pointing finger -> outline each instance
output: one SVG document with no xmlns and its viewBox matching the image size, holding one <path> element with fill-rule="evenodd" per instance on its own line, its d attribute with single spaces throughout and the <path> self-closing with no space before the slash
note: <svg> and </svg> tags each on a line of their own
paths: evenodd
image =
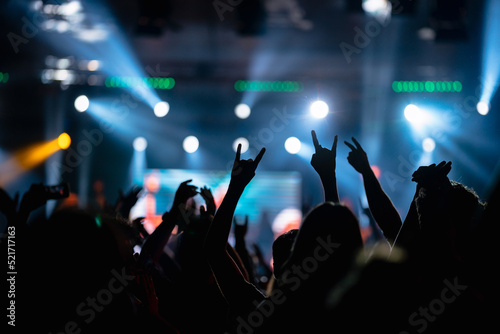
<svg viewBox="0 0 500 334">
<path fill-rule="evenodd" d="M 241 151 L 241 147 L 242 147 L 241 143 L 239 143 L 237 149 L 235 160 L 235 162 L 239 162 L 240 161 Z"/>
<path fill-rule="evenodd" d="M 317 152 L 321 147 L 318 141 L 316 134 L 314 130 L 311 131 L 313 143 L 316 151 Z"/>
<path fill-rule="evenodd" d="M 266 150 L 264 146 L 256 157 L 254 162 L 256 166 L 260 163 L 260 161 L 262 158 Z"/>
<path fill-rule="evenodd" d="M 336 135 L 334 139 L 334 141 L 332 147 L 332 152 L 335 152 L 337 147 L 338 135 Z"/>
</svg>

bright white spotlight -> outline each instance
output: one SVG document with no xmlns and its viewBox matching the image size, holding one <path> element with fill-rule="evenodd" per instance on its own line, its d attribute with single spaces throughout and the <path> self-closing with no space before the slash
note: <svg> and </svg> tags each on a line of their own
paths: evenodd
<svg viewBox="0 0 500 334">
<path fill-rule="evenodd" d="M 435 150 L 436 145 L 435 141 L 431 138 L 427 137 L 429 138 L 425 138 L 422 143 L 422 146 L 425 152 L 431 152 Z"/>
<path fill-rule="evenodd" d="M 368 13 L 373 14 L 386 11 L 390 5 L 389 1 L 385 0 L 363 0 L 362 5 L 363 10 Z"/>
<path fill-rule="evenodd" d="M 64 69 L 58 69 L 60 70 L 56 70 L 52 73 L 54 73 L 54 79 L 58 81 L 63 81 L 67 79 L 69 75 L 70 72 L 68 70 Z"/>
<path fill-rule="evenodd" d="M 134 139 L 133 144 L 134 150 L 139 151 L 143 151 L 146 149 L 148 144 L 146 139 L 143 137 L 138 137 Z"/>
<path fill-rule="evenodd" d="M 236 152 L 237 150 L 238 144 L 241 144 L 241 153 L 245 153 L 249 148 L 249 142 L 246 138 L 242 137 L 241 137 L 239 138 L 238 138 L 234 141 L 232 146 L 234 151 Z"/>
<path fill-rule="evenodd" d="M 183 149 L 188 153 L 192 153 L 196 152 L 199 146 L 199 140 L 194 136 L 189 136 L 185 138 L 183 142 Z"/>
<path fill-rule="evenodd" d="M 89 106 L 90 103 L 88 97 L 84 95 L 81 95 L 76 98 L 74 102 L 75 109 L 80 112 L 83 112 L 87 110 Z"/>
<path fill-rule="evenodd" d="M 323 101 L 319 100 L 314 102 L 313 102 L 310 107 L 310 114 L 314 117 L 319 119 L 324 118 L 328 115 L 329 109 L 329 107 L 327 103 Z"/>
<path fill-rule="evenodd" d="M 249 106 L 245 104 L 239 104 L 235 107 L 234 111 L 237 117 L 241 119 L 245 119 L 249 117 L 251 113 L 251 110 Z"/>
<path fill-rule="evenodd" d="M 484 101 L 480 101 L 477 105 L 477 110 L 479 114 L 483 115 L 483 116 L 488 114 L 489 112 L 489 105 L 488 103 Z"/>
<path fill-rule="evenodd" d="M 80 11 L 82 7 L 80 1 L 71 1 L 63 4 L 59 6 L 58 11 L 57 13 L 61 15 L 68 16 L 72 16 L 79 12 Z"/>
<path fill-rule="evenodd" d="M 158 117 L 162 117 L 166 116 L 169 111 L 170 107 L 168 103 L 164 101 L 161 101 L 156 104 L 154 108 L 154 114 Z"/>
<path fill-rule="evenodd" d="M 289 137 L 285 142 L 284 146 L 288 153 L 292 154 L 296 154 L 300 151 L 301 147 L 301 143 L 299 139 L 295 137 Z"/>
<path fill-rule="evenodd" d="M 411 123 L 416 124 L 416 125 L 425 123 L 426 119 L 426 114 L 417 106 L 413 104 L 410 104 L 405 107 L 404 112 L 405 118 Z"/>
</svg>

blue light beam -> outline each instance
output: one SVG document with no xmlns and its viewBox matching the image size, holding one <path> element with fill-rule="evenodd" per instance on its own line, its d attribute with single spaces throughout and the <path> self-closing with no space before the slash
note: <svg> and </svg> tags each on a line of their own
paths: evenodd
<svg viewBox="0 0 500 334">
<path fill-rule="evenodd" d="M 498 19 L 500 16 L 500 2 L 496 0 L 489 0 L 485 8 L 485 23 L 483 35 L 483 58 L 482 89 L 480 101 L 482 101 L 489 104 L 498 87 L 498 83 L 500 76 L 500 64 L 498 60 L 498 56 L 500 53 L 500 22 Z"/>
</svg>

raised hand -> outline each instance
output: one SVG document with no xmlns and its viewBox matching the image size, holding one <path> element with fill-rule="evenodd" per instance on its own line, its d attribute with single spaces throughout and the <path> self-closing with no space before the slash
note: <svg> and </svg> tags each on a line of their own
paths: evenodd
<svg viewBox="0 0 500 334">
<path fill-rule="evenodd" d="M 138 194 L 142 191 L 142 187 L 134 186 L 126 195 L 120 188 L 118 199 L 114 209 L 118 210 L 122 215 L 122 216 L 128 218 L 129 213 L 132 208 L 137 202 L 139 198 Z"/>
<path fill-rule="evenodd" d="M 361 146 L 357 140 L 353 136 L 352 139 L 354 145 L 346 141 L 344 143 L 352 150 L 349 153 L 347 160 L 359 173 L 363 174 L 367 172 L 371 169 L 366 153 Z"/>
<path fill-rule="evenodd" d="M 198 187 L 191 185 L 187 184 L 193 181 L 192 180 L 192 179 L 184 181 L 180 184 L 177 190 L 175 195 L 173 204 L 172 209 L 174 209 L 178 208 L 186 203 L 188 199 L 193 197 L 197 195 L 198 191 L 197 192 Z"/>
<path fill-rule="evenodd" d="M 352 136 L 352 141 L 354 145 L 346 141 L 344 142 L 351 150 L 348 155 L 347 159 L 357 172 L 361 173 L 370 211 L 374 220 L 383 232 L 388 242 L 392 245 L 402 225 L 401 219 L 398 212 L 389 197 L 383 189 L 375 174 L 372 170 L 369 163 L 367 155 L 357 140 Z"/>
<path fill-rule="evenodd" d="M 205 186 L 204 187 L 200 189 L 200 194 L 203 198 L 204 199 L 207 206 L 207 213 L 211 215 L 215 215 L 216 207 L 215 201 L 210 189 Z"/>
<path fill-rule="evenodd" d="M 148 261 L 152 261 L 158 263 L 164 248 L 168 241 L 176 224 L 177 224 L 179 232 L 185 229 L 189 220 L 190 212 L 186 213 L 186 202 L 197 194 L 197 187 L 189 184 L 192 180 L 191 179 L 185 181 L 180 184 L 175 194 L 171 210 L 164 213 L 162 217 L 162 223 L 156 228 L 152 234 L 148 236 L 140 254 L 140 262 L 143 264 Z"/>
<path fill-rule="evenodd" d="M 336 183 L 336 176 L 335 172 L 336 166 L 336 152 L 338 136 L 336 134 L 331 150 L 323 147 L 319 144 L 315 131 L 311 131 L 313 143 L 315 148 L 315 152 L 312 157 L 311 164 L 320 177 L 323 186 L 325 201 L 339 202 L 339 198 Z"/>
<path fill-rule="evenodd" d="M 244 224 L 239 224 L 236 219 L 236 217 L 233 217 L 234 228 L 234 232 L 235 238 L 238 238 L 243 239 L 245 236 L 248 230 L 248 216 L 245 216 L 245 220 Z"/>
<path fill-rule="evenodd" d="M 231 174 L 231 184 L 240 187 L 241 189 L 245 188 L 255 175 L 255 171 L 263 156 L 266 150 L 263 147 L 254 160 L 250 159 L 246 160 L 240 160 L 241 150 L 241 144 L 239 144 L 237 150 Z"/>
<path fill-rule="evenodd" d="M 322 178 L 335 173 L 336 165 L 336 153 L 338 136 L 336 134 L 331 150 L 323 147 L 319 144 L 316 134 L 314 130 L 311 131 L 313 143 L 315 148 L 315 152 L 312 157 L 311 164 L 316 171 Z"/>
<path fill-rule="evenodd" d="M 23 196 L 20 205 L 20 210 L 27 213 L 32 211 L 45 204 L 47 201 L 46 187 L 41 183 L 37 184 L 32 184 L 27 192 Z"/>
<path fill-rule="evenodd" d="M 412 175 L 412 181 L 416 182 L 421 185 L 426 186 L 438 185 L 445 184 L 449 184 L 449 180 L 447 176 L 451 170 L 451 166 L 452 162 L 441 161 L 438 165 L 434 164 L 427 166 L 422 166 L 417 169 Z"/>
</svg>

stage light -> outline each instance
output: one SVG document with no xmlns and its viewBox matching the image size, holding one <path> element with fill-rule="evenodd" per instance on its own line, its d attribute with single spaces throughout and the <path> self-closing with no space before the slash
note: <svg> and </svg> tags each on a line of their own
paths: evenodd
<svg viewBox="0 0 500 334">
<path fill-rule="evenodd" d="M 156 104 L 154 108 L 154 114 L 158 117 L 162 117 L 166 116 L 169 111 L 170 107 L 168 103 L 164 101 L 161 101 Z"/>
<path fill-rule="evenodd" d="M 100 62 L 97 60 L 90 60 L 87 65 L 87 66 L 88 71 L 96 71 L 98 70 L 100 66 Z"/>
<path fill-rule="evenodd" d="M 234 85 L 235 90 L 239 92 L 249 91 L 266 92 L 297 92 L 302 90 L 303 86 L 302 82 L 294 81 L 258 81 L 254 80 L 250 81 L 246 80 L 237 80 Z"/>
<path fill-rule="evenodd" d="M 461 81 L 393 81 L 392 86 L 393 91 L 397 93 L 450 93 L 461 92 L 463 87 Z"/>
<path fill-rule="evenodd" d="M 183 149 L 188 153 L 192 153 L 196 152 L 199 146 L 199 140 L 194 136 L 189 136 L 185 138 L 183 142 Z"/>
<path fill-rule="evenodd" d="M 241 153 L 245 153 L 249 148 L 249 142 L 246 138 L 242 137 L 241 137 L 239 138 L 238 138 L 234 141 L 232 146 L 234 151 L 236 152 L 237 150 L 238 144 L 241 144 Z"/>
<path fill-rule="evenodd" d="M 82 8 L 80 1 L 71 1 L 60 5 L 58 9 L 58 14 L 66 16 L 71 16 L 77 14 Z"/>
<path fill-rule="evenodd" d="M 144 151 L 147 147 L 148 144 L 146 139 L 143 137 L 138 137 L 134 139 L 133 144 L 134 150 L 139 151 L 139 152 Z"/>
<path fill-rule="evenodd" d="M 387 0 L 363 0 L 362 5 L 363 10 L 368 14 L 373 15 L 380 15 L 384 17 L 388 16 L 391 12 L 392 11 L 392 7 L 391 3 Z"/>
<path fill-rule="evenodd" d="M 168 77 L 128 77 L 114 76 L 110 76 L 105 79 L 105 86 L 109 88 L 137 88 L 146 87 L 156 89 L 165 89 L 169 90 L 175 87 L 175 79 Z"/>
<path fill-rule="evenodd" d="M 80 112 L 83 112 L 87 110 L 90 104 L 88 97 L 84 95 L 81 95 L 77 97 L 74 102 L 75 109 Z"/>
<path fill-rule="evenodd" d="M 484 9 L 484 19 L 482 35 L 482 73 L 480 78 L 481 84 L 481 90 L 479 100 L 484 103 L 480 107 L 482 111 L 477 111 L 482 115 L 486 115 L 489 110 L 490 104 L 499 87 L 500 77 L 500 64 L 498 60 L 498 56 L 500 53 L 500 46 L 498 42 L 500 39 L 500 22 L 498 19 L 500 16 L 500 2 L 496 0 L 487 0 Z"/>
<path fill-rule="evenodd" d="M 235 107 L 234 111 L 236 116 L 241 119 L 245 119 L 249 117 L 251 113 L 251 110 L 249 106 L 245 104 L 239 104 Z"/>
<path fill-rule="evenodd" d="M 386 9 L 388 5 L 389 5 L 387 0 L 363 0 L 362 5 L 363 10 L 368 13 L 375 13 L 382 10 Z"/>
<path fill-rule="evenodd" d="M 59 69 L 67 69 L 71 64 L 71 63 L 70 59 L 66 58 L 61 58 L 56 61 L 56 67 Z"/>
<path fill-rule="evenodd" d="M 425 152 L 431 152 L 435 150 L 436 145 L 435 141 L 431 138 L 427 137 L 429 138 L 425 138 L 422 143 L 422 147 Z"/>
<path fill-rule="evenodd" d="M 7 83 L 7 82 L 9 79 L 9 73 L 6 73 L 0 72 L 0 83 Z"/>
<path fill-rule="evenodd" d="M 429 27 L 422 27 L 417 31 L 418 37 L 422 40 L 428 41 L 432 41 L 435 40 L 436 36 L 436 31 L 433 29 Z"/>
<path fill-rule="evenodd" d="M 57 142 L 60 148 L 64 150 L 65 149 L 66 149 L 70 146 L 71 142 L 71 137 L 66 133 L 61 133 L 63 134 L 59 135 Z"/>
<path fill-rule="evenodd" d="M 314 117 L 319 119 L 324 118 L 328 115 L 329 109 L 328 104 L 323 101 L 319 100 L 314 102 L 313 102 L 310 107 L 310 114 Z"/>
<path fill-rule="evenodd" d="M 7 160 L 0 161 L 0 169 L 2 172 L 0 176 L 0 186 L 3 186 L 15 180 L 25 172 L 40 165 L 52 155 L 61 149 L 58 137 L 46 142 L 35 143 L 27 147 L 25 147 L 13 153 L 11 157 L 6 159 Z"/>
<path fill-rule="evenodd" d="M 289 137 L 285 142 L 284 146 L 285 146 L 286 151 L 291 154 L 296 154 L 300 151 L 301 147 L 301 143 L 299 139 L 295 137 Z"/>
<path fill-rule="evenodd" d="M 65 33 L 66 32 L 70 29 L 70 25 L 67 21 L 61 20 L 57 22 L 56 28 L 57 32 L 61 33 Z"/>
<path fill-rule="evenodd" d="M 426 122 L 427 118 L 426 113 L 422 111 L 419 107 L 413 104 L 410 104 L 405 107 L 404 112 L 405 118 L 411 123 L 415 125 L 420 125 Z"/>
<path fill-rule="evenodd" d="M 479 114 L 483 115 L 483 116 L 488 114 L 489 112 L 489 105 L 488 103 L 484 101 L 480 101 L 477 105 L 477 107 L 476 107 Z"/>
<path fill-rule="evenodd" d="M 68 79 L 70 71 L 63 69 L 59 69 L 61 70 L 55 70 L 54 73 L 54 80 L 60 81 L 64 81 Z"/>
</svg>

